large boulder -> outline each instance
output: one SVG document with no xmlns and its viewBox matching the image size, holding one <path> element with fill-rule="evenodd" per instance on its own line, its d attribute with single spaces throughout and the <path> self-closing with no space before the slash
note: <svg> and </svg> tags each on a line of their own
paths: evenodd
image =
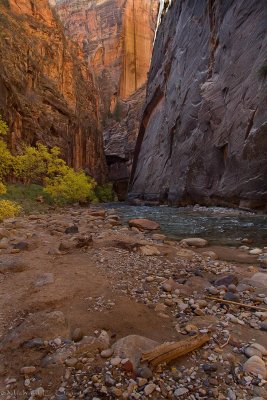
<svg viewBox="0 0 267 400">
<path fill-rule="evenodd" d="M 244 371 L 250 374 L 259 375 L 261 375 L 263 379 L 266 379 L 267 375 L 267 370 L 265 364 L 265 363 L 259 356 L 253 355 L 255 356 L 250 357 L 245 363 L 243 367 Z"/>
<path fill-rule="evenodd" d="M 257 272 L 247 281 L 254 286 L 258 287 L 262 287 L 266 288 L 267 286 L 267 273 L 265 272 Z"/>
<path fill-rule="evenodd" d="M 159 250 L 158 250 L 156 246 L 148 245 L 144 245 L 146 246 L 141 246 L 139 250 L 140 254 L 146 256 L 157 256 L 161 254 Z"/>
<path fill-rule="evenodd" d="M 140 361 L 142 353 L 145 352 L 150 351 L 158 345 L 159 343 L 155 341 L 145 337 L 137 335 L 130 335 L 121 339 L 120 339 L 113 345 L 114 355 L 124 359 L 128 358 L 131 363 L 132 363 L 134 370 L 138 368 Z"/>
<path fill-rule="evenodd" d="M 157 222 L 146 219 L 133 219 L 129 220 L 129 226 L 138 228 L 140 230 L 156 230 L 160 228 L 160 226 Z"/>
<path fill-rule="evenodd" d="M 181 244 L 185 244 L 190 246 L 201 247 L 205 247 L 208 243 L 208 241 L 202 238 L 186 238 L 181 241 Z"/>
</svg>

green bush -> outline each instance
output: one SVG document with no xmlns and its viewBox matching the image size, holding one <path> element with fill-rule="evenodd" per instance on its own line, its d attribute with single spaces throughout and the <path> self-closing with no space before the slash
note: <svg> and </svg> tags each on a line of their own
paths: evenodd
<svg viewBox="0 0 267 400">
<path fill-rule="evenodd" d="M 57 204 L 62 205 L 77 202 L 84 202 L 89 201 L 93 202 L 104 201 L 112 201 L 114 197 L 111 184 L 106 185 L 96 188 L 96 183 L 94 179 L 86 176 L 84 172 L 80 171 L 76 172 L 73 168 L 70 168 L 60 156 L 60 149 L 56 147 L 49 149 L 44 145 L 39 143 L 34 147 L 25 145 L 21 153 L 16 156 L 11 155 L 6 143 L 0 137 L 0 182 L 7 178 L 23 183 L 25 190 L 25 194 L 19 184 L 11 186 L 7 194 L 6 200 L 10 200 L 19 196 L 21 204 L 23 201 L 23 196 L 31 202 L 36 202 L 36 198 L 42 196 L 48 202 L 54 201 Z M 0 135 L 6 135 L 9 129 L 0 116 Z M 38 187 L 39 195 L 35 192 Z M 4 184 L 2 188 L 4 191 Z"/>
<path fill-rule="evenodd" d="M 115 195 L 113 189 L 113 185 L 112 183 L 108 183 L 102 186 L 97 186 L 95 189 L 95 194 L 98 201 L 103 202 L 113 202 L 115 199 Z"/>
<path fill-rule="evenodd" d="M 21 208 L 17 203 L 13 202 L 14 201 L 0 199 L 0 222 L 7 218 L 13 217 L 19 214 L 21 210 Z M 5 195 L 7 191 L 7 189 L 5 185 L 0 181 L 0 195 Z"/>
<path fill-rule="evenodd" d="M 90 199 L 90 195 L 91 197 L 96 184 L 93 178 L 86 176 L 84 172 L 75 172 L 72 168 L 66 167 L 66 168 L 63 174 L 50 178 L 45 178 L 45 185 L 44 192 L 49 194 L 56 204 L 62 205 L 67 204 L 73 203 L 78 201 L 85 202 Z"/>
<path fill-rule="evenodd" d="M 9 218 L 17 216 L 21 211 L 21 207 L 16 203 L 12 201 L 8 200 L 0 200 L 0 222 L 7 218 Z"/>
</svg>

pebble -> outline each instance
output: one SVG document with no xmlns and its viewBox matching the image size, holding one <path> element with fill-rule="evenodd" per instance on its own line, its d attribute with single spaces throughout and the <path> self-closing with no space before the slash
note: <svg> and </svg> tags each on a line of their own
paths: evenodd
<svg viewBox="0 0 267 400">
<path fill-rule="evenodd" d="M 27 367 L 22 367 L 20 371 L 22 375 L 23 374 L 26 375 L 33 374 L 36 370 L 37 369 L 33 366 L 25 366 Z"/>
<path fill-rule="evenodd" d="M 73 331 L 72 336 L 72 340 L 76 342 L 80 342 L 78 341 L 82 340 L 83 336 L 84 336 L 83 332 L 81 328 L 77 328 Z"/>
<path fill-rule="evenodd" d="M 164 300 L 165 305 L 169 307 L 172 306 L 173 306 L 174 303 L 172 299 L 168 299 L 168 298 Z"/>
<path fill-rule="evenodd" d="M 29 250 L 29 244 L 26 242 L 22 241 L 20 242 L 19 242 L 13 245 L 13 247 L 14 249 L 22 251 Z"/>
<path fill-rule="evenodd" d="M 267 319 L 263 321 L 260 325 L 260 329 L 264 331 L 267 331 Z"/>
<path fill-rule="evenodd" d="M 56 338 L 55 340 L 54 338 L 54 343 L 58 346 L 59 346 L 63 343 L 62 342 L 60 338 Z"/>
<path fill-rule="evenodd" d="M 228 388 L 228 394 L 229 400 L 236 400 L 237 399 L 236 395 L 232 389 Z"/>
<path fill-rule="evenodd" d="M 172 286 L 170 285 L 171 284 L 165 283 L 162 285 L 162 289 L 166 292 L 171 292 L 172 290 Z"/>
<path fill-rule="evenodd" d="M 254 255 L 258 255 L 262 254 L 262 250 L 259 248 L 255 248 L 251 250 L 250 249 L 249 254 Z"/>
<path fill-rule="evenodd" d="M 74 234 L 79 232 L 79 230 L 77 226 L 75 225 L 73 225 L 71 226 L 67 228 L 66 227 L 65 233 L 68 234 Z"/>
<path fill-rule="evenodd" d="M 262 358 L 262 356 L 266 356 L 267 355 L 267 351 L 265 347 L 257 343 L 254 343 L 245 348 L 244 352 L 247 357 L 251 357 L 254 355 L 256 355 Z"/>
<path fill-rule="evenodd" d="M 157 386 L 155 385 L 157 384 L 151 383 L 147 385 L 146 385 L 144 389 L 144 394 L 147 396 L 153 393 Z"/>
<path fill-rule="evenodd" d="M 214 283 L 215 286 L 225 286 L 227 287 L 232 284 L 237 285 L 238 283 L 238 279 L 235 275 L 231 274 L 227 275 L 227 276 L 217 279 Z"/>
<path fill-rule="evenodd" d="M 207 289 L 210 294 L 214 295 L 218 295 L 219 291 L 219 290 L 212 286 L 213 287 L 210 287 Z"/>
<path fill-rule="evenodd" d="M 138 368 L 137 372 L 137 376 L 141 377 L 142 378 L 149 379 L 153 377 L 153 374 L 150 368 L 148 367 L 141 367 L 139 368 Z"/>
<path fill-rule="evenodd" d="M 249 358 L 253 356 L 260 356 L 258 357 L 262 358 L 262 353 L 257 349 L 250 347 L 246 347 L 244 351 L 245 355 Z"/>
<path fill-rule="evenodd" d="M 105 374 L 105 376 L 104 380 L 106 385 L 110 386 L 114 386 L 116 382 L 109 374 Z"/>
<path fill-rule="evenodd" d="M 78 360 L 77 358 L 70 358 L 66 360 L 65 363 L 68 367 L 73 367 L 77 364 Z"/>
<path fill-rule="evenodd" d="M 139 387 L 143 386 L 147 384 L 147 379 L 139 377 L 138 379 L 137 377 L 137 383 Z"/>
<path fill-rule="evenodd" d="M 112 348 L 107 349 L 103 350 L 100 354 L 102 358 L 109 358 L 113 355 L 113 351 L 114 352 Z"/>
<path fill-rule="evenodd" d="M 29 387 L 31 383 L 30 379 L 25 379 L 24 384 L 25 387 Z"/>
<path fill-rule="evenodd" d="M 239 295 L 230 291 L 226 293 L 223 298 L 224 300 L 238 302 L 240 301 L 240 299 Z"/>
<path fill-rule="evenodd" d="M 164 312 L 167 308 L 167 306 L 166 305 L 162 303 L 158 303 L 155 308 L 155 311 L 158 312 Z"/>
<path fill-rule="evenodd" d="M 179 387 L 181 388 L 176 389 L 174 393 L 174 396 L 177 398 L 181 396 L 183 396 L 189 392 L 189 390 L 188 389 L 184 387 Z"/>
<path fill-rule="evenodd" d="M 217 367 L 215 364 L 204 364 L 202 367 L 205 372 L 208 373 L 209 373 L 217 371 L 218 368 Z"/>
<path fill-rule="evenodd" d="M 111 359 L 110 362 L 112 366 L 118 366 L 121 362 L 121 358 L 119 357 L 115 357 Z"/>
<path fill-rule="evenodd" d="M 31 396 L 35 397 L 40 398 L 40 399 L 44 397 L 45 393 L 45 392 L 44 388 L 40 387 L 32 391 L 31 392 Z"/>
<path fill-rule="evenodd" d="M 185 331 L 188 333 L 196 332 L 197 334 L 198 330 L 197 326 L 190 324 L 189 324 L 185 326 Z"/>
</svg>

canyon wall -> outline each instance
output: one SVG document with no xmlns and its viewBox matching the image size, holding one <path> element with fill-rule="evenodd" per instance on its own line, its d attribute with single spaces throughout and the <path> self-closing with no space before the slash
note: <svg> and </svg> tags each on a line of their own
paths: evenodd
<svg viewBox="0 0 267 400">
<path fill-rule="evenodd" d="M 172 3 L 159 28 L 155 44 L 148 83 L 146 103 L 137 143 L 129 197 L 160 201 L 178 205 L 196 204 L 238 206 L 248 208 L 265 208 L 267 203 L 267 16 L 267 3 L 263 0 L 226 0 L 222 2 L 218 0 L 177 0 Z"/>
<path fill-rule="evenodd" d="M 95 79 L 100 91 L 100 97 L 104 119 L 114 112 L 118 99 L 127 99 L 147 81 L 147 74 L 150 66 L 158 9 L 158 0 L 57 0 L 55 9 L 64 26 L 66 34 L 74 40 L 83 50 L 94 73 Z"/>
<path fill-rule="evenodd" d="M 88 66 L 80 49 L 75 45 L 66 39 L 62 28 L 54 12 L 50 7 L 47 0 L 0 0 L 0 112 L 9 125 L 10 131 L 10 145 L 15 152 L 24 142 L 34 145 L 38 140 L 49 146 L 59 146 L 66 161 L 76 168 L 84 168 L 89 174 L 101 181 L 106 177 L 106 167 L 103 149 L 103 141 L 98 125 L 98 98 L 92 75 L 88 72 Z"/>
<path fill-rule="evenodd" d="M 159 0 L 57 0 L 55 9 L 64 26 L 66 34 L 78 44 L 86 56 L 90 68 L 93 72 L 94 80 L 99 92 L 100 113 L 105 140 L 105 151 L 109 168 L 109 177 L 114 183 L 120 199 L 125 197 L 132 164 L 134 146 L 138 134 L 141 111 L 144 99 L 145 87 L 151 59 L 159 5 Z"/>
</svg>

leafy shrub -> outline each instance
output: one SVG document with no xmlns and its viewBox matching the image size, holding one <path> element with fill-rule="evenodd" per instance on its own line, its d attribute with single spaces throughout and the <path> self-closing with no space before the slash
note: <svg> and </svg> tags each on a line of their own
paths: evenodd
<svg viewBox="0 0 267 400">
<path fill-rule="evenodd" d="M 3 120 L 1 116 L 1 113 L 0 116 L 0 135 L 7 135 L 8 131 L 8 127 L 6 123 Z"/>
<path fill-rule="evenodd" d="M 49 177 L 45 179 L 45 185 L 44 192 L 49 194 L 56 203 L 61 205 L 75 202 L 80 201 L 85 201 L 89 200 L 93 193 L 96 183 L 93 178 L 87 177 L 83 171 L 76 172 L 71 168 L 65 167 L 63 174 L 49 178 Z"/>
<path fill-rule="evenodd" d="M 99 198 L 109 202 L 112 197 L 112 187 L 107 185 L 98 189 L 98 196 L 95 192 L 96 183 L 93 178 L 86 176 L 84 172 L 75 172 L 73 168 L 68 167 L 66 163 L 60 156 L 60 149 L 56 147 L 49 149 L 43 144 L 38 143 L 36 147 L 24 146 L 22 153 L 14 157 L 8 149 L 7 145 L 0 137 L 0 183 L 4 178 L 11 177 L 24 184 L 28 188 L 27 197 L 31 196 L 32 183 L 37 183 L 45 187 L 42 192 L 47 195 L 43 197 L 51 199 L 58 204 L 66 204 L 81 201 L 81 202 L 90 201 L 97 202 Z M 6 135 L 9 129 L 0 116 L 0 135 Z M 0 194 L 4 194 L 5 188 L 1 183 L 0 190 Z M 10 197 L 4 200 L 10 200 L 17 197 Z M 9 204 L 10 214 L 12 206 Z M 19 186 L 13 185 L 15 188 Z M 16 207 L 14 203 L 14 211 Z M 7 208 L 8 203 L 5 203 Z"/>
<path fill-rule="evenodd" d="M 13 157 L 9 150 L 8 151 L 7 145 L 1 138 L 0 140 L 0 179 L 3 179 L 9 172 L 13 162 Z M 6 136 L 8 132 L 8 128 L 6 124 L 2 119 L 1 114 L 0 116 L 0 136 Z"/>
<path fill-rule="evenodd" d="M 5 194 L 7 190 L 5 185 L 0 181 L 0 195 Z"/>
<path fill-rule="evenodd" d="M 102 186 L 97 186 L 95 189 L 96 198 L 101 202 L 110 202 L 114 201 L 115 197 L 114 190 L 113 192 L 113 187 L 112 183 L 109 183 Z"/>
<path fill-rule="evenodd" d="M 23 154 L 19 155 L 14 158 L 13 163 L 14 175 L 25 183 L 36 181 L 42 184 L 46 177 L 51 177 L 57 174 L 62 172 L 66 166 L 65 161 L 59 157 L 60 153 L 60 148 L 55 147 L 50 150 L 42 144 L 38 143 L 36 147 L 26 146 L 24 147 Z"/>
<path fill-rule="evenodd" d="M 19 214 L 21 211 L 21 207 L 16 203 L 12 201 L 8 200 L 0 200 L 0 221 L 2 221 L 6 218 L 10 218 L 15 216 Z"/>
</svg>

